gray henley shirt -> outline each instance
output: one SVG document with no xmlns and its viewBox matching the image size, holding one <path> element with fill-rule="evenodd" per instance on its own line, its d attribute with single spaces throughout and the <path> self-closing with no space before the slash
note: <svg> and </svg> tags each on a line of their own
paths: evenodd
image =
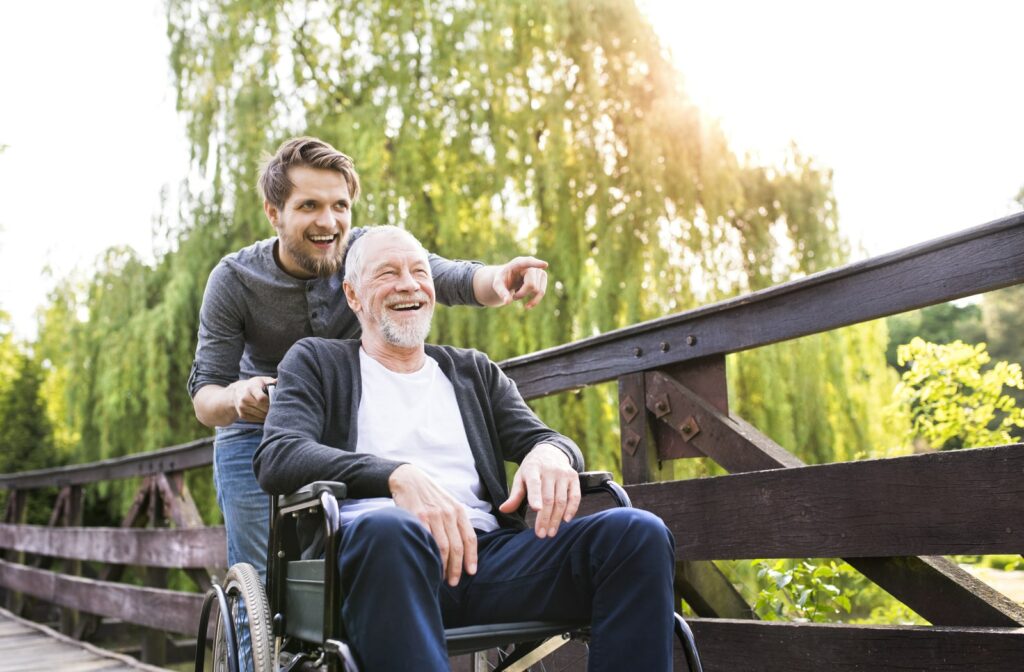
<svg viewBox="0 0 1024 672">
<path fill-rule="evenodd" d="M 357 318 L 348 306 L 342 288 L 344 269 L 328 277 L 304 280 L 289 275 L 278 266 L 274 257 L 275 237 L 258 242 L 224 257 L 210 274 L 201 308 L 196 352 L 188 382 L 190 396 L 208 384 L 227 386 L 239 380 L 260 376 L 276 377 L 278 365 L 291 346 L 302 338 L 313 336 L 335 339 L 359 338 L 361 332 Z M 472 279 L 481 262 L 453 261 L 431 254 L 429 258 L 438 301 L 446 305 L 480 305 L 474 297 Z M 356 228 L 349 235 L 353 242 L 366 229 Z"/>
</svg>

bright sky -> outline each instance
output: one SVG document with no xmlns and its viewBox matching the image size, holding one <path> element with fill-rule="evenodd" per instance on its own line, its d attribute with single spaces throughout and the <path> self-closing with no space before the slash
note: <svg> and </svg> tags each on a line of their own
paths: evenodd
<svg viewBox="0 0 1024 672">
<path fill-rule="evenodd" d="M 1018 211 L 1012 199 L 1024 184 L 1024 92 L 1019 33 L 1024 23 L 1024 3 L 988 0 L 967 3 L 869 0 L 855 3 L 641 0 L 672 51 L 696 103 L 722 123 L 737 153 L 751 151 L 768 160 L 778 157 L 790 142 L 832 169 L 843 231 L 873 254 L 894 250 Z M 162 1 L 158 0 L 105 0 L 99 5 L 71 0 L 1 3 L 0 11 L 0 144 L 9 146 L 0 161 L 0 308 L 12 315 L 18 335 L 31 338 L 35 332 L 34 312 L 55 282 L 42 274 L 48 265 L 58 278 L 88 266 L 109 245 L 131 245 L 145 257 L 152 255 L 151 230 L 161 210 L 161 189 L 174 193 L 188 166 L 181 121 L 175 114 Z"/>
</svg>

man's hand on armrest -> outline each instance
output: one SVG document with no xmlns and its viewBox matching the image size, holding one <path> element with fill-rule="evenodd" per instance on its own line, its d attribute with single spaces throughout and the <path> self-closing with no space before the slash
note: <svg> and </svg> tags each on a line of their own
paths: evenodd
<svg viewBox="0 0 1024 672">
<path fill-rule="evenodd" d="M 515 476 L 509 498 L 498 509 L 505 513 L 511 513 L 519 507 L 525 496 L 531 509 L 536 511 L 535 532 L 539 538 L 555 535 L 561 522 L 567 522 L 574 517 L 578 509 L 581 497 L 578 473 L 574 470 L 566 454 L 553 445 L 541 443 L 534 447 L 522 462 Z"/>
<path fill-rule="evenodd" d="M 418 468 L 410 464 L 403 464 L 393 471 L 389 477 L 388 484 L 395 504 L 415 515 L 432 535 L 440 551 L 444 574 L 450 586 L 457 586 L 464 566 L 469 575 L 477 573 L 477 538 L 464 507 L 451 494 Z"/>
<path fill-rule="evenodd" d="M 198 390 L 193 399 L 195 413 L 200 422 L 209 427 L 227 426 L 238 420 L 260 423 L 264 422 L 269 409 L 269 398 L 265 390 L 266 385 L 275 383 L 277 379 L 266 376 L 258 376 L 253 378 L 240 380 L 225 387 L 217 385 L 207 385 Z"/>
</svg>

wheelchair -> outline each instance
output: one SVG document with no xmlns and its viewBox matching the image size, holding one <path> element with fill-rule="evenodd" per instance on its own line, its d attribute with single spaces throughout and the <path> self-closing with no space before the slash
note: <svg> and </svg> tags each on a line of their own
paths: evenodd
<svg viewBox="0 0 1024 672">
<path fill-rule="evenodd" d="M 360 672 L 355 659 L 345 639 L 341 607 L 342 599 L 337 564 L 341 527 L 338 501 L 346 498 L 347 488 L 342 482 L 314 482 L 289 495 L 271 498 L 271 527 L 269 540 L 266 591 L 255 568 L 242 562 L 230 568 L 222 585 L 215 585 L 206 595 L 201 611 L 195 663 L 196 672 L 204 671 L 207 635 L 213 604 L 217 604 L 219 613 L 213 642 L 214 672 L 288 672 L 297 671 Z M 530 621 L 451 628 L 444 630 L 449 657 L 474 654 L 473 672 L 488 670 L 515 672 L 546 670 L 544 660 L 571 640 L 585 644 L 589 634 L 589 623 Z M 607 471 L 580 473 L 581 492 L 585 495 L 603 492 L 611 496 L 617 506 L 631 506 L 628 496 Z M 322 532 L 325 547 L 323 559 L 302 559 L 298 527 L 305 516 L 312 516 Z M 691 629 L 677 612 L 674 627 L 690 672 L 703 672 Z"/>
</svg>

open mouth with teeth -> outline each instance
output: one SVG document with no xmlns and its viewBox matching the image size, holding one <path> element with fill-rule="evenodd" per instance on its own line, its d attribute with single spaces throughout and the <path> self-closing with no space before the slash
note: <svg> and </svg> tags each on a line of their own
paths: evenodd
<svg viewBox="0 0 1024 672">
<path fill-rule="evenodd" d="M 391 310 L 403 312 L 415 312 L 425 305 L 425 302 L 415 301 L 410 301 L 404 302 L 390 304 L 388 307 Z"/>
<path fill-rule="evenodd" d="M 338 240 L 340 234 L 332 234 L 312 235 L 313 234 L 307 236 L 308 240 L 314 245 L 319 248 L 324 249 L 328 248 Z"/>
</svg>

